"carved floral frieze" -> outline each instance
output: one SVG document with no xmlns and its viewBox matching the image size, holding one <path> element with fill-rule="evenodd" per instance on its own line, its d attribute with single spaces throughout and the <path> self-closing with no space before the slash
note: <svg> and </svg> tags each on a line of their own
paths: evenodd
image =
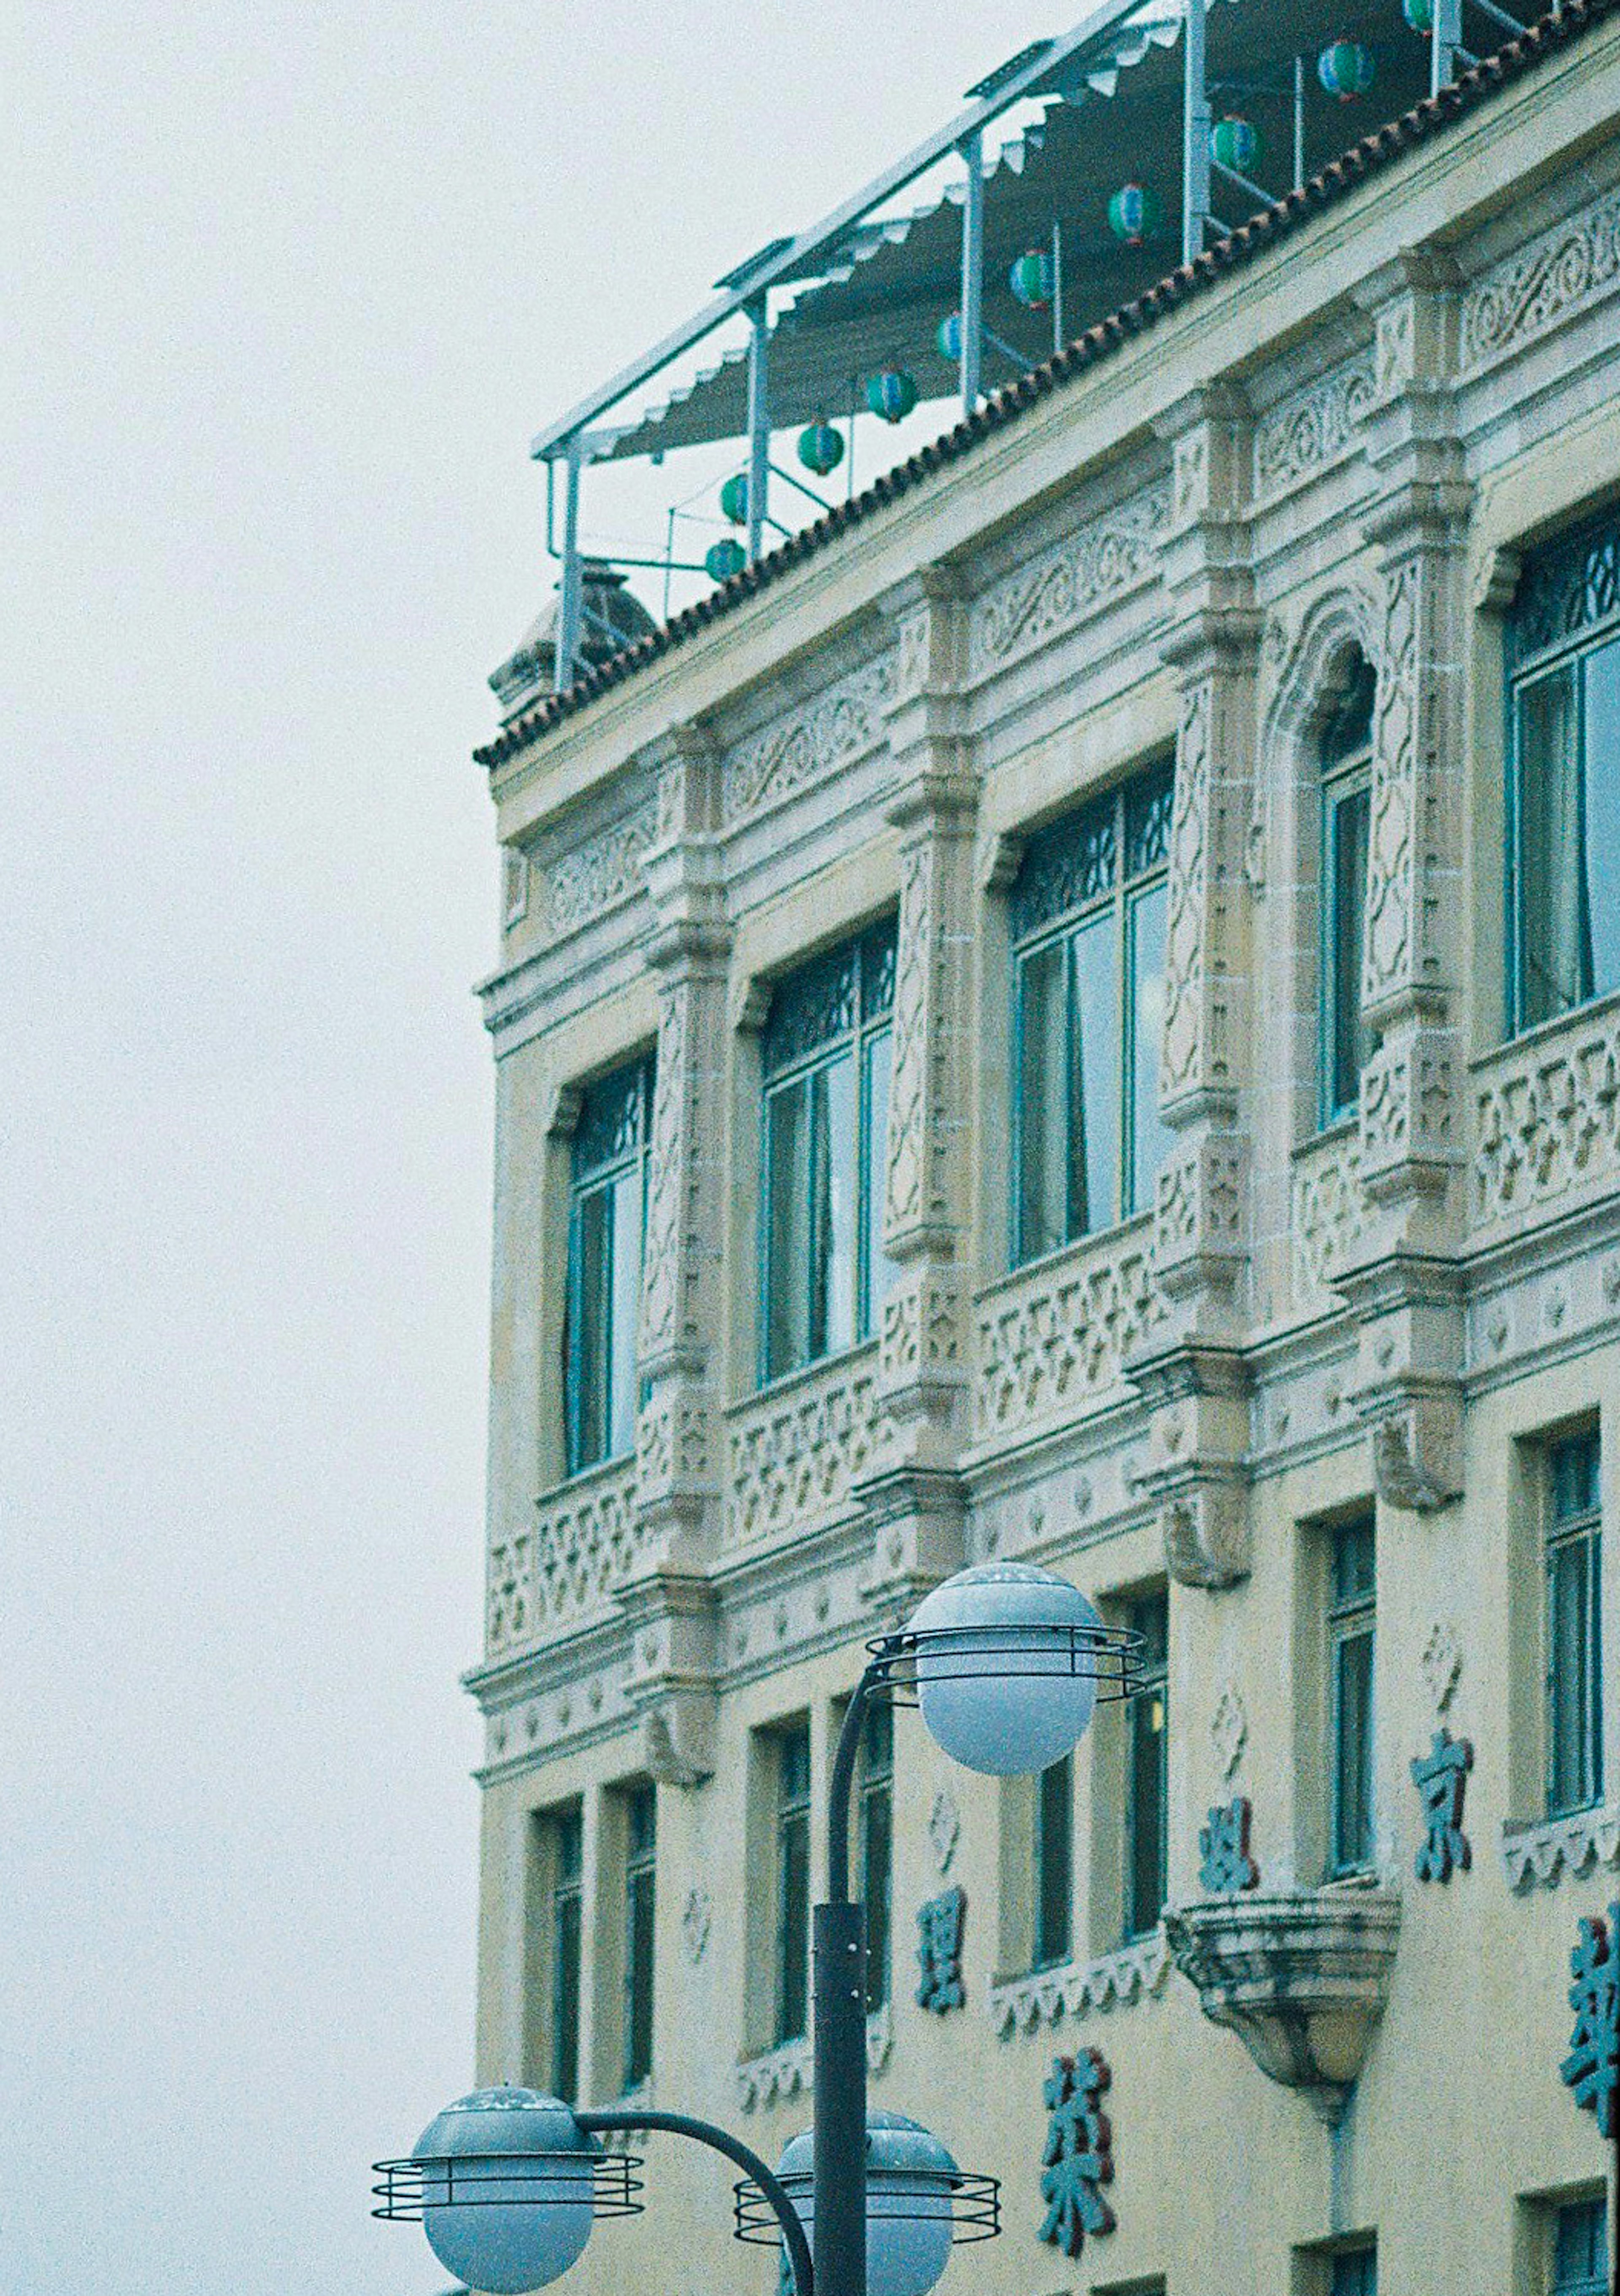
<svg viewBox="0 0 1620 2296">
<path fill-rule="evenodd" d="M 1474 1224 L 1487 1226 L 1559 1207 L 1576 1193 L 1620 1186 L 1620 999 L 1576 1015 L 1556 1032 L 1542 1031 L 1524 1046 L 1509 1046 L 1476 1076 L 1475 1137 L 1470 1192 Z"/>
<path fill-rule="evenodd" d="M 607 911 L 634 898 L 643 889 L 640 858 L 653 842 L 656 820 L 656 804 L 648 802 L 557 857 L 546 873 L 545 919 L 551 934 L 560 936 L 573 932 Z"/>
<path fill-rule="evenodd" d="M 1620 1869 L 1620 1804 L 1591 1809 L 1502 1833 L 1501 1852 L 1504 1871 L 1511 1889 L 1524 1892 L 1536 1886 L 1553 1887 L 1566 1875 L 1581 1876 L 1601 1868 Z"/>
<path fill-rule="evenodd" d="M 736 2094 L 742 2111 L 752 2112 L 787 2101 L 802 2093 L 808 2095 L 813 2086 L 813 2049 L 810 2038 L 792 2039 L 770 2051 L 741 2062 L 736 2068 Z M 887 2064 L 893 2045 L 892 2009 L 887 2004 L 867 2019 L 867 2054 L 868 2072 L 876 2075 Z"/>
<path fill-rule="evenodd" d="M 1465 373 L 1522 348 L 1610 291 L 1620 282 L 1620 193 L 1611 193 L 1543 234 L 1474 283 L 1463 299 L 1460 326 L 1460 363 Z"/>
<path fill-rule="evenodd" d="M 997 1439 L 1119 1385 L 1125 1359 L 1164 1318 L 1166 1307 L 1152 1278 L 1150 1223 L 1144 1218 L 1051 1256 L 981 1294 L 977 1303 L 978 1355 L 974 1384 L 974 1426 L 980 1439 Z"/>
<path fill-rule="evenodd" d="M 881 1444 L 885 1424 L 877 1399 L 876 1348 L 868 1346 L 778 1384 L 732 1414 L 729 1429 L 729 1465 L 725 1529 L 727 1546 L 742 1546 L 816 1527 L 851 1507 L 853 1488 Z"/>
<path fill-rule="evenodd" d="M 968 621 L 968 678 L 981 679 L 1073 627 L 1088 614 L 1154 578 L 1158 567 L 1158 540 L 1169 519 L 1170 489 L 1161 482 L 1140 491 L 988 589 L 971 606 Z"/>
<path fill-rule="evenodd" d="M 884 654 L 832 685 L 802 707 L 777 719 L 728 752 L 723 773 L 723 814 L 728 824 L 782 800 L 878 746 L 885 737 L 884 709 L 894 693 L 895 666 L 892 657 Z"/>
<path fill-rule="evenodd" d="M 1359 415 L 1373 397 L 1374 383 L 1373 356 L 1370 349 L 1356 355 L 1281 401 L 1256 424 L 1254 444 L 1255 496 L 1262 503 L 1278 497 L 1340 459 L 1350 449 Z"/>
</svg>

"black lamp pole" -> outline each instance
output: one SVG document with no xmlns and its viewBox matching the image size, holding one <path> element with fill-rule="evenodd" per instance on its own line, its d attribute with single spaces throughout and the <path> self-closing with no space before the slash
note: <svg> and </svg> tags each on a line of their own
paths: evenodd
<svg viewBox="0 0 1620 2296">
<path fill-rule="evenodd" d="M 850 1895 L 850 1825 L 856 1759 L 867 1704 L 888 1670 L 881 1656 L 868 1665 L 844 1710 L 831 1774 L 826 1844 L 826 1898 L 813 1912 L 813 2246 L 815 2279 L 819 2296 L 866 2296 L 867 1965 L 865 1907 Z"/>
</svg>

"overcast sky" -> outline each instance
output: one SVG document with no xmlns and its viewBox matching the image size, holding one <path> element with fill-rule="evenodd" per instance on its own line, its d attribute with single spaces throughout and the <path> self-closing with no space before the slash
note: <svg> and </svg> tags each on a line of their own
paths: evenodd
<svg viewBox="0 0 1620 2296">
<path fill-rule="evenodd" d="M 950 1 L 925 11 L 757 6 L 259 0 L 73 0 L 11 11 L 3 34 L 8 502 L 0 676 L 7 772 L 0 906 L 0 2292 L 12 2296 L 424 2296 L 444 2284 L 415 2232 L 368 2220 L 366 2169 L 471 2082 L 477 1731 L 456 1678 L 480 1638 L 490 1079 L 470 984 L 493 960 L 494 866 L 487 796 L 467 753 L 494 726 L 484 680 L 540 603 L 539 490 L 524 448 L 532 430 L 700 302 L 715 275 L 777 233 L 803 226 L 954 110 L 966 84 L 1057 19 Z"/>
</svg>

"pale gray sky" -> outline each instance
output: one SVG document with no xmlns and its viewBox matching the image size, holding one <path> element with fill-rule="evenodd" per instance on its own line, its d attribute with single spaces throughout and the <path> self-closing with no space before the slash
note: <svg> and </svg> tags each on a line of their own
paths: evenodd
<svg viewBox="0 0 1620 2296">
<path fill-rule="evenodd" d="M 494 724 L 482 681 L 540 603 L 539 489 L 524 452 L 531 430 L 703 299 L 710 280 L 774 234 L 802 226 L 953 110 L 966 84 L 1073 11 L 749 7 L 334 0 L 315 11 L 275 0 L 80 0 L 12 11 L 0 44 L 6 101 L 4 224 L 13 319 L 5 376 L 9 508 L 0 691 L 8 774 L 0 895 L 0 2296 L 426 2296 L 444 2284 L 417 2234 L 368 2220 L 366 2166 L 471 2080 L 476 1730 L 456 1678 L 479 1638 L 489 1080 L 469 984 L 491 963 L 494 873 L 487 799 L 467 751 Z"/>
</svg>

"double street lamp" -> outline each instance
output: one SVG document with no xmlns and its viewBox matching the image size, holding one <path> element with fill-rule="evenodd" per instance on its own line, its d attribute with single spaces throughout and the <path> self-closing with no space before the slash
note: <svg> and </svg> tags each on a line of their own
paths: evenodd
<svg viewBox="0 0 1620 2296">
<path fill-rule="evenodd" d="M 812 1914 L 814 2128 L 790 2142 L 775 2173 L 736 2137 L 693 2117 L 636 2108 L 591 2113 L 522 2088 L 480 2091 L 438 2115 L 407 2161 L 376 2163 L 378 2216 L 420 2220 L 439 2261 L 487 2296 L 521 2296 L 558 2279 L 582 2254 L 596 2218 L 638 2213 L 637 2157 L 602 2150 L 597 2136 L 613 2131 L 667 2130 L 707 2144 L 744 2170 L 735 2196 L 736 2237 L 782 2243 L 800 2296 L 925 2296 L 943 2273 L 952 2243 L 991 2237 L 999 2227 L 997 2180 L 961 2171 L 940 2141 L 900 2114 L 867 2113 L 865 1906 L 851 1897 L 850 1821 L 862 1720 L 875 1699 L 917 1705 L 934 1742 L 964 1767 L 991 1776 L 1038 1774 L 1065 1756 L 1084 1734 L 1099 1700 L 1128 1698 L 1134 1691 L 1139 1638 L 1105 1624 L 1087 1597 L 1053 1572 L 1008 1562 L 963 1570 L 925 1598 L 906 1627 L 868 1644 L 868 1662 L 844 1712 L 829 1780 L 826 1897 Z"/>
</svg>

